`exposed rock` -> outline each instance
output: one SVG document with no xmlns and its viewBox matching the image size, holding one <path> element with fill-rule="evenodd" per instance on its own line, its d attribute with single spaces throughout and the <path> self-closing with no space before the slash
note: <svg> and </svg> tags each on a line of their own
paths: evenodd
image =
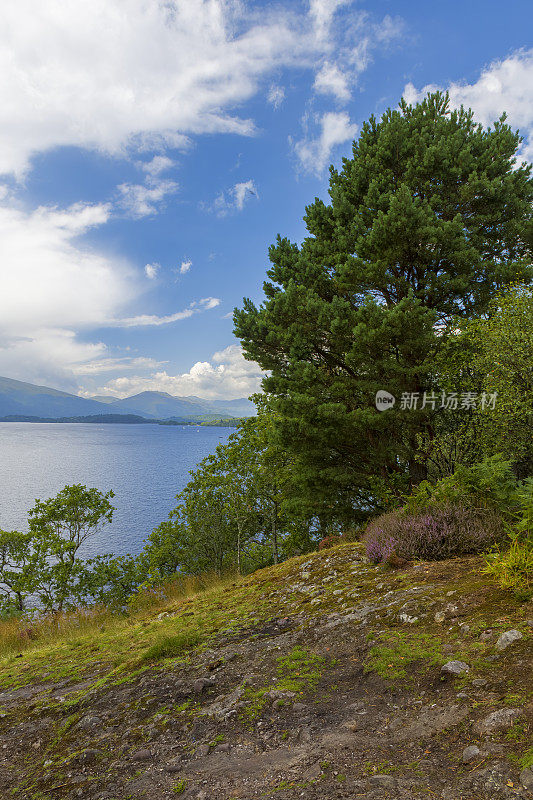
<svg viewBox="0 0 533 800">
<path fill-rule="evenodd" d="M 396 789 L 398 782 L 395 778 L 390 775 L 386 774 L 378 774 L 370 777 L 368 781 L 372 786 L 377 786 L 385 789 L 390 790 Z"/>
<path fill-rule="evenodd" d="M 521 710 L 517 708 L 503 708 L 493 712 L 475 725 L 476 731 L 482 735 L 485 735 L 510 728 L 521 714 Z"/>
<path fill-rule="evenodd" d="M 456 660 L 448 662 L 442 666 L 441 670 L 441 674 L 445 676 L 447 675 L 455 677 L 465 673 L 469 673 L 469 667 L 466 663 L 461 661 Z"/>
<path fill-rule="evenodd" d="M 205 690 L 214 686 L 216 682 L 212 678 L 208 677 L 203 677 L 196 680 L 193 685 L 193 691 L 197 694 L 202 694 Z"/>
<path fill-rule="evenodd" d="M 132 760 L 137 762 L 151 759 L 152 755 L 151 751 L 148 749 L 142 749 L 132 754 L 131 759 Z"/>
<path fill-rule="evenodd" d="M 481 755 L 481 750 L 475 745 L 470 745 L 463 750 L 461 758 L 463 763 L 469 763 Z"/>
<path fill-rule="evenodd" d="M 501 651 L 516 641 L 523 638 L 523 636 L 521 632 L 515 629 L 512 629 L 501 634 L 496 643 L 496 648 Z"/>
<path fill-rule="evenodd" d="M 526 789 L 533 790 L 533 769 L 528 767 L 523 769 L 520 774 L 520 782 Z"/>
</svg>

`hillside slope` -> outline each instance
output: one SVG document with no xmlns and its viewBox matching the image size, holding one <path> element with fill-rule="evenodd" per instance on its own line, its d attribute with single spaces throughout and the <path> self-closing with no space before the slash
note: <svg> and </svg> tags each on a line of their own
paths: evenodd
<svg viewBox="0 0 533 800">
<path fill-rule="evenodd" d="M 23 633 L 19 647 L 0 661 L 0 797 L 32 799 L 81 797 L 93 800 L 188 797 L 200 800 L 326 798 L 481 800 L 533 797 L 532 743 L 533 709 L 532 653 L 533 603 L 521 604 L 482 578 L 479 558 L 415 565 L 397 573 L 367 564 L 357 543 L 301 557 L 184 600 L 169 601 L 125 618 L 43 642 Z M 456 678 L 442 671 L 442 666 L 456 660 L 468 665 Z"/>
</svg>

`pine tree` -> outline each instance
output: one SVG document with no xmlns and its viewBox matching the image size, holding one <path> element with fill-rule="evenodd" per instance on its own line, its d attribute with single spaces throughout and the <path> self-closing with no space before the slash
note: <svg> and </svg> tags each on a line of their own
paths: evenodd
<svg viewBox="0 0 533 800">
<path fill-rule="evenodd" d="M 341 171 L 330 168 L 330 204 L 316 198 L 303 216 L 309 233 L 300 246 L 280 236 L 268 252 L 272 264 L 264 287 L 265 301 L 257 308 L 248 298 L 234 315 L 236 335 L 242 340 L 246 357 L 257 361 L 269 374 L 263 385 L 280 417 L 279 440 L 298 456 L 310 510 L 321 516 L 363 513 L 378 502 L 384 485 L 402 490 L 425 477 L 424 465 L 415 456 L 419 433 L 431 435 L 432 416 L 428 409 L 401 410 L 399 401 L 403 393 L 423 393 L 432 389 L 431 364 L 443 341 L 442 331 L 452 318 L 481 314 L 495 292 L 512 281 L 530 281 L 533 184 L 528 165 L 516 166 L 515 157 L 521 138 L 501 119 L 488 130 L 475 123 L 471 110 L 450 110 L 448 96 L 437 92 L 413 107 L 402 100 L 398 110 L 387 110 L 379 122 L 372 116 L 363 126 L 350 159 L 344 159 Z M 375 393 L 383 388 L 399 399 L 394 409 L 380 414 L 374 406 Z"/>
</svg>

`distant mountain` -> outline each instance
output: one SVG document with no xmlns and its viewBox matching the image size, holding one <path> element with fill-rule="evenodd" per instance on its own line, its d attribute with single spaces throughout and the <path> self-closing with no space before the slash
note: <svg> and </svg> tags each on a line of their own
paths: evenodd
<svg viewBox="0 0 533 800">
<path fill-rule="evenodd" d="M 150 418 L 167 419 L 174 417 L 186 417 L 210 414 L 216 416 L 253 416 L 256 412 L 255 405 L 245 398 L 227 401 L 209 401 L 201 398 L 173 396 L 165 392 L 146 391 L 136 395 L 114 402 L 108 406 L 114 410 L 119 409 L 123 412 L 141 414 Z"/>
<path fill-rule="evenodd" d="M 104 404 L 112 403 L 120 399 L 114 396 L 106 395 L 98 395 L 90 398 L 88 399 L 91 399 L 101 403 L 106 403 Z"/>
<path fill-rule="evenodd" d="M 83 398 L 69 393 L 8 378 L 0 377 L 0 417 L 15 416 L 28 416 L 57 419 L 64 417 L 77 417 L 116 414 L 133 414 L 149 419 L 192 418 L 205 419 L 209 417 L 241 417 L 254 415 L 256 411 L 254 404 L 245 398 L 226 401 L 209 401 L 201 398 L 173 396 L 164 392 L 154 392 L 148 391 L 120 400 L 106 396 Z"/>
<path fill-rule="evenodd" d="M 74 416 L 86 416 L 95 414 L 108 413 L 109 407 L 92 399 L 85 399 L 69 393 L 8 378 L 0 377 L 0 416 L 21 415 L 54 418 Z"/>
</svg>

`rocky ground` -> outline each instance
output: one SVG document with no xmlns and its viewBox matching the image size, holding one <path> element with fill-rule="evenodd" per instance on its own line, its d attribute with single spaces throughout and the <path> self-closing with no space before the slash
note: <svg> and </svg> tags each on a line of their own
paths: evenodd
<svg viewBox="0 0 533 800">
<path fill-rule="evenodd" d="M 533 797 L 533 687 L 532 674 L 533 604 L 518 602 L 483 579 L 480 559 L 414 565 L 395 571 L 367 565 L 359 545 L 345 545 L 264 570 L 214 595 L 175 604 L 138 623 L 141 628 L 153 627 L 158 636 L 203 629 L 209 631 L 178 656 L 168 656 L 168 638 L 152 657 L 119 662 L 84 659 L 77 673 L 70 666 L 62 680 L 29 649 L 4 660 L 0 701 L 0 797 L 5 798 L 80 798 L 107 800 L 186 797 L 200 800 L 326 798 L 481 800 Z M 71 653 L 63 648 L 55 656 L 72 662 Z M 205 626 L 210 613 L 216 620 L 217 631 Z"/>
</svg>

